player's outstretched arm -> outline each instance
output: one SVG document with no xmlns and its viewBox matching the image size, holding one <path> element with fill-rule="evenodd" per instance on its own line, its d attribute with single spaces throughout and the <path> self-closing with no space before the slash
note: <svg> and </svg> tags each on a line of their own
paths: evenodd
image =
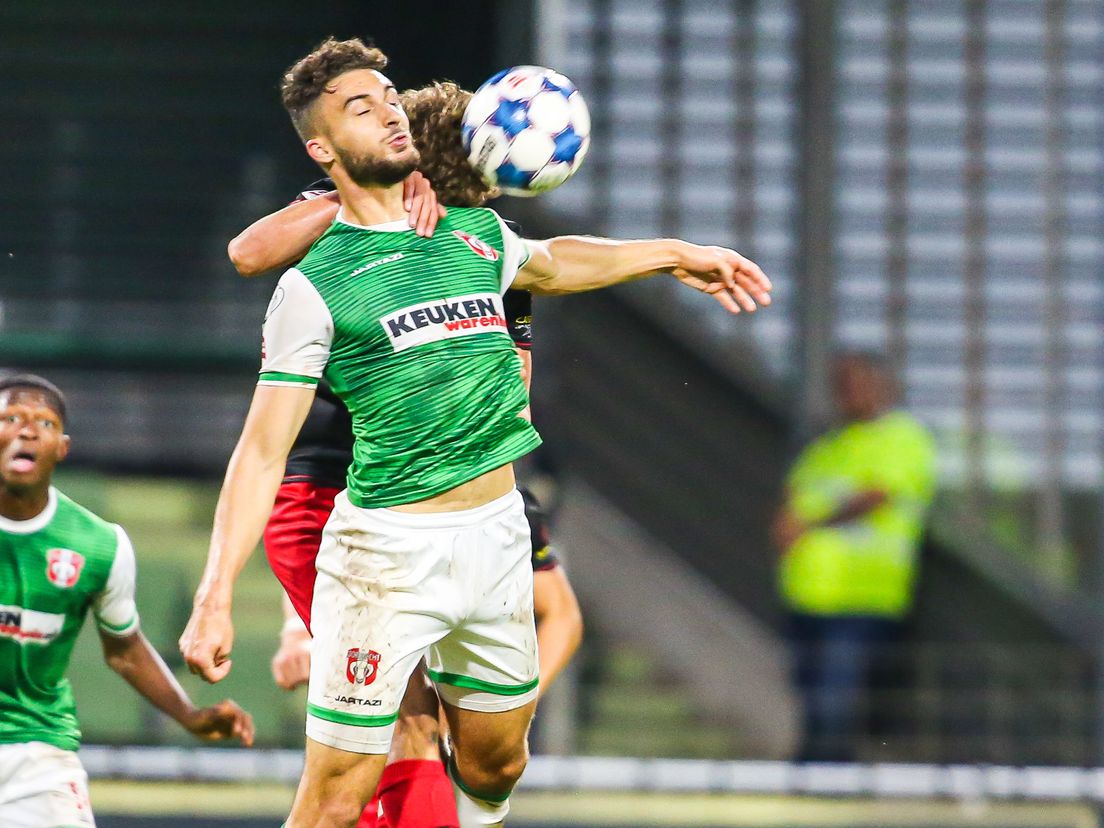
<svg viewBox="0 0 1104 828">
<path fill-rule="evenodd" d="M 240 275 L 250 277 L 288 266 L 302 259 L 312 245 L 332 224 L 340 207 L 339 195 L 333 192 L 295 202 L 256 221 L 230 241 L 227 251 L 229 258 Z M 436 194 L 428 180 L 418 172 L 413 172 L 404 182 L 404 205 L 408 213 L 410 226 L 422 237 L 432 237 L 437 222 L 447 214 L 445 208 L 439 205 Z"/>
<path fill-rule="evenodd" d="M 663 273 L 670 273 L 687 286 L 710 295 L 731 312 L 753 311 L 760 305 L 770 305 L 771 284 L 758 265 L 732 250 L 723 247 L 694 245 L 680 240 L 621 241 L 583 236 L 564 236 L 542 241 L 525 241 L 531 256 L 515 277 L 513 286 L 538 294 L 553 295 L 582 292 Z"/>
<path fill-rule="evenodd" d="M 233 633 L 231 611 L 233 585 L 244 564 L 260 540 L 284 472 L 288 453 L 309 411 L 315 392 L 313 387 L 270 385 L 257 385 L 242 434 L 230 460 L 217 505 L 206 567 L 195 596 L 192 615 L 180 640 L 180 649 L 191 671 L 211 682 L 219 681 L 229 673 Z"/>
<path fill-rule="evenodd" d="M 544 693 L 570 661 L 582 641 L 583 631 L 583 619 L 575 594 L 561 565 L 534 573 L 534 612 L 536 623 L 539 656 L 540 694 Z"/>
<path fill-rule="evenodd" d="M 198 738 L 211 741 L 235 738 L 247 746 L 253 745 L 254 725 L 251 716 L 232 701 L 226 700 L 208 708 L 200 709 L 195 706 L 156 651 L 139 630 L 124 636 L 117 636 L 100 629 L 100 636 L 106 663 L 154 706 L 176 721 Z"/>
</svg>

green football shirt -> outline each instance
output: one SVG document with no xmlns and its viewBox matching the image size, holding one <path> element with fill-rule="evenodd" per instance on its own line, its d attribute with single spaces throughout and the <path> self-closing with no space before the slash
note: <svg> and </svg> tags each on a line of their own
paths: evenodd
<svg viewBox="0 0 1104 828">
<path fill-rule="evenodd" d="M 314 386 L 323 376 L 350 411 L 354 435 L 353 461 L 347 479 L 349 499 L 358 507 L 375 508 L 409 503 L 433 497 L 520 457 L 540 444 L 540 438 L 522 412 L 529 404 L 518 357 L 508 331 L 501 297 L 529 256 L 526 246 L 493 210 L 482 208 L 452 208 L 430 239 L 420 237 L 402 221 L 364 228 L 339 218 L 296 267 L 282 275 L 265 318 L 260 384 Z"/>
<path fill-rule="evenodd" d="M 44 742 L 68 750 L 77 750 L 81 736 L 70 686 L 65 676 L 75 640 L 90 609 L 103 630 L 113 635 L 129 635 L 139 628 L 134 600 L 135 562 L 130 540 L 119 526 L 107 523 L 51 487 L 46 509 L 39 516 L 22 522 L 0 518 L 0 743 Z"/>
</svg>

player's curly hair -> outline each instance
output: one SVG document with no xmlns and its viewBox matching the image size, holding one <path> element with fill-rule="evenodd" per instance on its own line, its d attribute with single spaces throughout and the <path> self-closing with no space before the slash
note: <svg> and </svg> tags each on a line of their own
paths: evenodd
<svg viewBox="0 0 1104 828">
<path fill-rule="evenodd" d="M 314 128 L 311 117 L 314 104 L 333 80 L 346 72 L 362 69 L 381 71 L 388 65 L 388 59 L 382 51 L 355 38 L 340 41 L 331 36 L 318 45 L 314 50 L 291 66 L 284 74 L 280 86 L 281 100 L 290 117 L 297 132 L 304 141 L 311 138 Z"/>
<path fill-rule="evenodd" d="M 421 156 L 419 169 L 431 182 L 439 201 L 446 206 L 477 207 L 498 194 L 497 188 L 488 186 L 468 161 L 461 142 L 461 125 L 464 111 L 473 94 L 451 82 L 437 82 L 419 89 L 402 92 L 401 101 L 409 120 L 412 139 Z"/>
</svg>

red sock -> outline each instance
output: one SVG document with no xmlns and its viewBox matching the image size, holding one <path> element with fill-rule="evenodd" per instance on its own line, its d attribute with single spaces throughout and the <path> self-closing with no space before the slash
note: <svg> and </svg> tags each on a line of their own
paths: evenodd
<svg viewBox="0 0 1104 828">
<path fill-rule="evenodd" d="M 386 828 L 386 824 L 384 820 L 378 817 L 380 800 L 377 788 L 377 792 L 365 807 L 355 828 Z"/>
<path fill-rule="evenodd" d="M 458 819 L 452 787 L 441 762 L 434 760 L 402 760 L 389 765 L 384 770 L 378 789 L 390 828 L 459 828 Z"/>
</svg>

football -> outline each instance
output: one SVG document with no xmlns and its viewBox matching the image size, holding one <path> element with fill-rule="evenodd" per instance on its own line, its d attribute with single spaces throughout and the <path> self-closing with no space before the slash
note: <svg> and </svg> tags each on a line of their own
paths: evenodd
<svg viewBox="0 0 1104 828">
<path fill-rule="evenodd" d="M 504 193 L 516 196 L 533 196 L 551 190 L 566 181 L 581 165 L 589 146 L 590 116 L 583 97 L 567 77 L 551 69 L 535 66 L 518 66 L 499 72 L 479 87 L 466 108 L 462 126 L 462 140 L 470 162 L 489 185 L 496 186 Z"/>
</svg>

